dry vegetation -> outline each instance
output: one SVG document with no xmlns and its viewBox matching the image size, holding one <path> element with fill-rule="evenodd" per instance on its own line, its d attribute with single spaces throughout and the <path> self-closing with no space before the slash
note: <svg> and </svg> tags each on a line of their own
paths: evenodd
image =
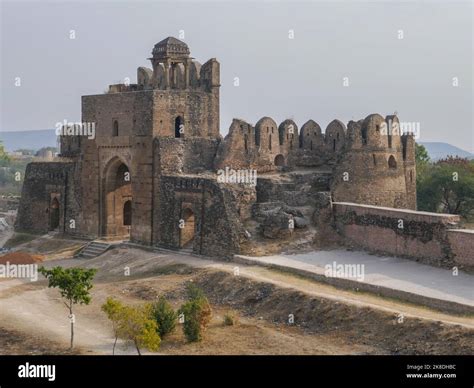
<svg viewBox="0 0 474 388">
<path fill-rule="evenodd" d="M 254 270 L 254 278 L 243 275 L 235 276 L 232 272 L 233 264 L 212 262 L 193 257 L 151 252 L 128 248 L 116 248 L 95 259 L 87 260 L 52 260 L 49 264 L 69 266 L 83 265 L 98 268 L 91 305 L 77 308 L 77 353 L 90 353 L 111 354 L 113 336 L 109 322 L 100 309 L 107 297 L 113 296 L 127 303 L 138 304 L 155 300 L 163 294 L 176 310 L 186 298 L 186 284 L 191 281 L 204 291 L 212 305 L 213 317 L 202 342 L 189 344 L 184 338 L 180 325 L 162 341 L 159 354 L 472 354 L 474 347 L 474 328 L 472 317 L 448 317 L 468 324 L 464 326 L 433 320 L 407 316 L 402 323 L 398 322 L 396 312 L 389 309 L 394 303 L 374 296 L 383 308 L 347 303 L 348 291 L 340 291 L 341 300 L 329 299 L 291 286 L 304 281 L 266 269 Z M 63 354 L 67 352 L 68 330 L 55 324 L 67 315 L 58 299 L 57 290 L 46 289 L 46 281 L 0 288 L 0 308 L 8 307 L 0 318 L 0 327 L 4 328 L 0 337 L 0 353 Z M 25 309 L 36 316 L 27 320 L 15 320 L 15 315 L 22 314 Z M 234 325 L 226 325 L 223 318 L 230 313 L 234 318 Z M 266 281 L 264 277 L 257 278 L 260 270 L 274 279 L 274 283 Z M 123 269 L 130 265 L 132 275 L 124 276 Z M 294 324 L 289 324 L 289 314 L 294 315 Z M 288 282 L 288 286 L 277 286 L 282 280 Z M 121 354 L 134 354 L 121 348 Z M 369 298 L 361 294 L 360 298 Z"/>
</svg>

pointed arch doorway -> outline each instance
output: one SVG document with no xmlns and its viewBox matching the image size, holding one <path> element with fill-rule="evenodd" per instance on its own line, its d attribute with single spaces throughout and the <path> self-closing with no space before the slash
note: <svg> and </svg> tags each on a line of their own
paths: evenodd
<svg viewBox="0 0 474 388">
<path fill-rule="evenodd" d="M 104 169 L 102 189 L 102 197 L 101 232 L 103 237 L 129 238 L 132 224 L 132 201 L 131 176 L 129 167 L 118 157 L 111 160 Z"/>
</svg>

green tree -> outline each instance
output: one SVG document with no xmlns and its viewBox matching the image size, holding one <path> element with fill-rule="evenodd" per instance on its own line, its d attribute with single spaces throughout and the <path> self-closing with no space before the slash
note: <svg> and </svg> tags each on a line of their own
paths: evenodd
<svg viewBox="0 0 474 388">
<path fill-rule="evenodd" d="M 417 165 L 421 163 L 426 164 L 430 162 L 430 158 L 425 146 L 421 145 L 422 144 L 415 143 L 415 160 L 417 164 Z"/>
<path fill-rule="evenodd" d="M 151 314 L 153 318 L 156 322 L 158 327 L 158 332 L 161 338 L 163 338 L 174 330 L 176 323 L 177 317 L 176 313 L 169 302 L 162 296 L 161 296 L 158 301 L 152 304 Z"/>
<path fill-rule="evenodd" d="M 61 295 L 65 300 L 63 302 L 69 310 L 69 315 L 71 326 L 71 332 L 70 347 L 73 348 L 74 332 L 74 322 L 73 305 L 78 304 L 89 304 L 91 300 L 90 290 L 93 286 L 92 281 L 97 269 L 69 268 L 65 269 L 62 267 L 58 266 L 49 270 L 43 267 L 39 267 L 39 272 L 48 279 L 48 287 L 53 288 L 58 288 Z"/>
<path fill-rule="evenodd" d="M 417 183 L 417 187 L 418 205 L 420 210 L 431 211 L 439 211 L 452 214 L 459 214 L 465 218 L 470 218 L 474 209 L 474 164 L 466 159 L 455 157 L 449 157 L 431 165 L 425 170 L 422 178 Z"/>
<path fill-rule="evenodd" d="M 415 143 L 415 158 L 417 174 L 417 185 L 422 181 L 425 175 L 425 171 L 429 168 L 430 164 L 430 158 L 428 153 L 425 147 L 424 146 L 417 143 Z"/>
<path fill-rule="evenodd" d="M 139 356 L 141 354 L 140 348 L 145 348 L 151 351 L 158 351 L 161 341 L 161 339 L 158 333 L 158 328 L 156 323 L 151 317 L 151 306 L 147 303 L 146 305 L 137 307 L 131 306 L 124 306 L 120 311 L 120 315 L 118 329 L 119 338 L 123 339 L 126 342 L 133 343 Z"/>
<path fill-rule="evenodd" d="M 114 330 L 115 340 L 113 354 L 118 337 L 126 343 L 133 344 L 137 351 L 138 355 L 141 355 L 140 348 L 145 348 L 151 351 L 158 351 L 161 341 L 161 339 L 158 333 L 157 323 L 151 317 L 152 306 L 149 303 L 141 306 L 131 306 L 125 305 L 118 301 L 112 298 L 108 298 L 102 306 L 102 310 L 107 314 L 108 318 L 112 321 Z"/>
<path fill-rule="evenodd" d="M 119 324 L 121 317 L 121 313 L 123 308 L 123 304 L 119 301 L 113 298 L 109 297 L 106 301 L 101 307 L 102 311 L 105 312 L 109 320 L 112 322 L 114 335 L 115 339 L 113 347 L 113 355 L 115 354 L 115 350 L 117 341 L 119 336 Z"/>
<path fill-rule="evenodd" d="M 210 305 L 202 290 L 190 283 L 187 288 L 188 301 L 182 305 L 178 313 L 184 317 L 183 330 L 185 336 L 188 342 L 196 342 L 202 340 L 202 335 L 211 320 L 212 312 Z"/>
</svg>

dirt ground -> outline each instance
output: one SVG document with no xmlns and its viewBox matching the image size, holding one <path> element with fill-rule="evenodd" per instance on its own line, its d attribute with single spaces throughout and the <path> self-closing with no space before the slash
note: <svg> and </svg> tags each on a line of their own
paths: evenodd
<svg viewBox="0 0 474 388">
<path fill-rule="evenodd" d="M 236 264 L 209 260 L 171 253 L 157 253 L 127 247 L 114 249 L 95 259 L 57 259 L 52 255 L 45 265 L 80 266 L 94 267 L 99 270 L 96 276 L 90 305 L 76 307 L 76 348 L 73 354 L 111 354 L 113 339 L 111 325 L 99 308 L 109 295 L 130 303 L 143 303 L 164 295 L 176 309 L 184 302 L 186 283 L 192 281 L 204 290 L 212 305 L 213 318 L 202 342 L 190 344 L 186 343 L 179 325 L 173 333 L 163 339 L 159 354 L 440 354 L 474 354 L 474 317 L 454 316 L 366 294 L 356 294 L 268 269 L 242 266 L 235 272 Z M 45 281 L 29 282 L 18 280 L 0 280 L 0 354 L 68 354 L 69 330 L 68 315 L 57 290 L 48 289 Z M 239 321 L 233 326 L 223 325 L 224 314 L 232 312 Z M 137 354 L 133 348 L 120 344 L 115 354 Z M 124 275 L 127 266 L 130 270 L 130 276 Z M 294 324 L 289 322 L 290 315 L 294 316 Z"/>
</svg>

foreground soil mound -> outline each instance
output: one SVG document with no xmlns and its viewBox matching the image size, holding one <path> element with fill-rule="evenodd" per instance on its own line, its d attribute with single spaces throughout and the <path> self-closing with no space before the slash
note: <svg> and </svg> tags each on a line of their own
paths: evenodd
<svg viewBox="0 0 474 388">
<path fill-rule="evenodd" d="M 0 264 L 4 265 L 8 263 L 13 264 L 38 264 L 43 261 L 43 257 L 39 255 L 33 255 L 26 252 L 19 251 L 17 252 L 11 252 L 4 255 L 0 257 Z"/>
<path fill-rule="evenodd" d="M 202 288 L 213 303 L 230 306 L 241 311 L 248 316 L 259 317 L 279 325 L 288 325 L 290 314 L 294 319 L 294 325 L 312 334 L 335 334 L 349 343 L 365 344 L 383 349 L 384 353 L 409 355 L 424 354 L 474 354 L 474 330 L 457 325 L 402 316 L 395 314 L 366 307 L 360 307 L 313 296 L 294 290 L 280 287 L 267 283 L 254 281 L 247 278 L 219 271 L 204 273 L 197 276 L 195 283 Z"/>
</svg>

